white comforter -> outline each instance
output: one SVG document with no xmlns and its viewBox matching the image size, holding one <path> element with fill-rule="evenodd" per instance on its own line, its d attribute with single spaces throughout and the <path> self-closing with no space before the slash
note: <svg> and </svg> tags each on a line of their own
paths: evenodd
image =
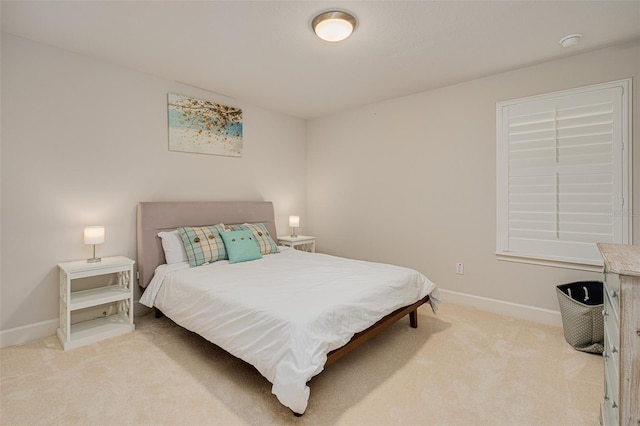
<svg viewBox="0 0 640 426">
<path fill-rule="evenodd" d="M 386 315 L 401 307 L 409 305 L 429 294 L 432 310 L 436 311 L 440 298 L 435 285 L 419 272 L 406 268 L 281 248 L 281 253 L 268 255 L 259 260 L 233 264 L 223 261 L 192 268 L 186 263 L 159 266 L 140 302 L 150 307 L 155 306 L 176 323 L 199 334 L 227 351 L 251 364 L 273 384 L 272 391 L 281 403 L 298 413 L 305 412 L 309 396 L 308 380 L 322 371 L 329 352 L 346 344 L 354 334 L 369 327 Z"/>
</svg>

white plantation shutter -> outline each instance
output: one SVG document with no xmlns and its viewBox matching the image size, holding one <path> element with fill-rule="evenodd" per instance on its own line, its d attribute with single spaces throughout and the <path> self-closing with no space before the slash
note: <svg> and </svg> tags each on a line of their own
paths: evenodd
<svg viewBox="0 0 640 426">
<path fill-rule="evenodd" d="M 505 102 L 497 103 L 498 168 L 498 254 L 595 265 L 603 263 L 596 247 L 595 242 L 629 243 L 631 233 L 630 194 L 630 146 L 629 142 L 630 98 L 630 80 L 614 82 Z"/>
</svg>

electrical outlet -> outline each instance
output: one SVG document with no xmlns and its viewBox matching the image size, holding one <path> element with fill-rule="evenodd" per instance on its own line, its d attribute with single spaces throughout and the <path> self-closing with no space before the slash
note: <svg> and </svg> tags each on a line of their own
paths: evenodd
<svg viewBox="0 0 640 426">
<path fill-rule="evenodd" d="M 461 262 L 457 263 L 456 264 L 456 274 L 464 275 L 464 264 Z"/>
</svg>

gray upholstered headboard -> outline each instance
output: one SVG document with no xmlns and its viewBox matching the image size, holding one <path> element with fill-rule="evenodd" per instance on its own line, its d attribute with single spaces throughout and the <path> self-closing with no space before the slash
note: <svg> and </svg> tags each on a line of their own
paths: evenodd
<svg viewBox="0 0 640 426">
<path fill-rule="evenodd" d="M 137 257 L 139 277 L 138 283 L 143 288 L 148 285 L 157 267 L 165 262 L 161 241 L 157 233 L 164 230 L 171 230 L 183 226 L 204 226 L 222 223 L 226 225 L 246 223 L 264 223 L 273 239 L 277 240 L 273 203 L 266 201 L 177 201 L 173 202 L 139 202 L 137 212 Z"/>
</svg>

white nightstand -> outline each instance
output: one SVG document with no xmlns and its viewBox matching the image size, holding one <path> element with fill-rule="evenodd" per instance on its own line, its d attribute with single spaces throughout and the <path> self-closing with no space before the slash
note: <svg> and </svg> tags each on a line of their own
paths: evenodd
<svg viewBox="0 0 640 426">
<path fill-rule="evenodd" d="M 60 326 L 56 332 L 64 350 L 67 350 L 133 331 L 135 327 L 133 320 L 133 304 L 134 260 L 124 257 L 103 257 L 101 262 L 89 263 L 85 260 L 62 263 L 58 264 L 60 289 L 59 306 L 59 320 Z M 104 305 L 104 310 L 100 313 L 100 305 Z M 89 308 L 93 308 L 98 313 L 93 313 Z"/>
<path fill-rule="evenodd" d="M 294 248 L 295 249 L 315 253 L 315 237 L 299 235 L 295 237 L 287 236 L 278 236 L 278 244 Z"/>
</svg>

